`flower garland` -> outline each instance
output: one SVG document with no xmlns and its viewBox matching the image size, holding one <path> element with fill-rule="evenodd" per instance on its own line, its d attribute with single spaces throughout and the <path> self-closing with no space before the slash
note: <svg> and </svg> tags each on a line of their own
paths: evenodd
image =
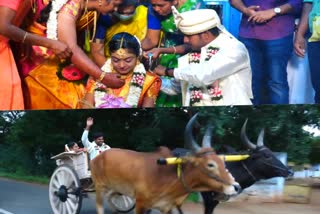
<svg viewBox="0 0 320 214">
<path fill-rule="evenodd" d="M 57 29 L 58 23 L 57 19 L 58 13 L 63 6 L 69 1 L 67 0 L 52 0 L 52 6 L 47 23 L 47 38 L 48 38 L 52 39 L 57 40 Z"/>
<path fill-rule="evenodd" d="M 79 84 L 85 84 L 87 80 L 88 75 L 84 72 L 80 70 L 72 64 L 71 64 L 70 60 L 66 60 L 60 63 L 59 63 L 56 74 L 59 79 L 61 80 L 65 80 L 71 82 L 73 82 Z"/>
<path fill-rule="evenodd" d="M 120 97 L 117 98 L 112 95 L 108 94 L 106 94 L 107 90 L 107 87 L 101 83 L 97 82 L 96 81 L 95 91 L 95 95 L 94 93 L 96 107 L 101 108 L 107 108 L 110 106 L 121 108 L 126 107 L 137 107 L 144 83 L 146 75 L 146 71 L 143 65 L 144 64 L 139 63 L 139 64 L 135 66 L 130 83 L 130 85 L 128 95 L 124 105 L 124 98 Z M 108 73 L 112 72 L 112 67 L 110 58 L 101 68 L 104 72 L 108 72 Z"/>
<path fill-rule="evenodd" d="M 199 103 L 204 100 L 204 95 L 203 91 L 204 89 L 200 87 L 190 86 L 189 91 L 190 89 L 190 105 L 195 105 L 193 104 Z M 219 80 L 217 80 L 211 85 L 206 87 L 205 91 L 206 90 L 211 100 L 219 100 L 223 98 L 221 89 L 219 86 Z M 218 47 L 209 46 L 206 51 L 206 54 L 205 61 L 209 61 L 213 55 L 214 55 L 219 51 Z M 200 63 L 201 55 L 200 53 L 194 52 L 189 54 L 189 64 L 194 63 Z"/>
</svg>

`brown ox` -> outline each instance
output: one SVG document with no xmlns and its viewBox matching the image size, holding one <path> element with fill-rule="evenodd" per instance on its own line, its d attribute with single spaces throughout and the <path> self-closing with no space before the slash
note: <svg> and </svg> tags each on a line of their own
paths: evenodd
<svg viewBox="0 0 320 214">
<path fill-rule="evenodd" d="M 127 195 L 136 199 L 135 214 L 143 214 L 148 210 L 153 208 L 158 209 L 163 213 L 168 213 L 173 208 L 177 206 L 179 208 L 190 191 L 215 191 L 230 195 L 235 195 L 238 187 L 230 173 L 226 170 L 223 162 L 216 154 L 212 148 L 201 147 L 194 142 L 192 135 L 192 127 L 196 117 L 194 116 L 187 124 L 185 132 L 186 143 L 195 153 L 183 158 L 184 160 L 181 166 L 181 177 L 177 176 L 177 165 L 168 165 L 162 166 L 157 164 L 158 159 L 172 156 L 171 151 L 165 147 L 160 147 L 157 152 L 149 153 L 145 153 L 121 149 L 111 149 L 104 152 L 91 161 L 91 166 L 92 178 L 94 182 L 96 191 L 96 207 L 99 214 L 104 213 L 102 196 L 104 191 L 110 190 Z"/>
</svg>

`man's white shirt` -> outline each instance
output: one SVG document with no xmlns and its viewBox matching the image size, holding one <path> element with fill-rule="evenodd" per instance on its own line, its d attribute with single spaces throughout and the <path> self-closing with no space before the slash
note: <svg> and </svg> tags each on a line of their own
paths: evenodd
<svg viewBox="0 0 320 214">
<path fill-rule="evenodd" d="M 178 68 L 174 68 L 174 73 L 175 81 L 180 81 L 182 96 L 182 102 L 183 106 L 190 106 L 190 93 L 189 89 L 191 84 L 197 87 L 205 87 L 213 83 L 214 81 L 219 80 L 219 84 L 222 90 L 223 98 L 218 101 L 214 101 L 208 100 L 208 102 L 198 103 L 202 106 L 219 105 L 251 105 L 252 92 L 251 87 L 251 72 L 249 55 L 244 45 L 233 37 L 221 33 L 216 39 L 201 49 L 201 54 L 200 63 L 189 63 L 189 55 L 187 54 L 178 59 Z M 218 53 L 211 57 L 210 60 L 206 61 L 206 55 L 208 47 L 217 47 L 220 49 Z"/>
<path fill-rule="evenodd" d="M 81 139 L 83 144 L 85 148 L 87 148 L 90 158 L 91 161 L 93 159 L 102 152 L 111 148 L 111 147 L 104 143 L 100 146 L 99 146 L 94 142 L 96 141 L 90 142 L 88 138 L 89 132 L 88 130 L 84 130 L 83 134 Z"/>
</svg>

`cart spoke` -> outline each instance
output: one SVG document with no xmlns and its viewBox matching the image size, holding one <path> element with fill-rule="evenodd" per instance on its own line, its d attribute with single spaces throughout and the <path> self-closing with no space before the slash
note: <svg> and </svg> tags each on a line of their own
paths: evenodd
<svg viewBox="0 0 320 214">
<path fill-rule="evenodd" d="M 64 185 L 68 188 L 69 188 L 72 182 L 72 178 L 69 174 L 68 176 L 65 176 L 64 179 Z"/>
<path fill-rule="evenodd" d="M 72 200 L 68 198 L 66 202 L 68 206 L 68 208 L 70 208 L 72 212 L 69 213 L 73 213 L 73 212 L 76 208 L 76 204 L 72 202 Z"/>
<path fill-rule="evenodd" d="M 125 196 L 121 196 L 125 205 L 125 207 L 127 207 L 134 202 L 133 201 L 130 197 Z"/>
<path fill-rule="evenodd" d="M 62 203 L 62 214 L 68 214 L 67 209 L 67 204 L 66 203 Z"/>
<path fill-rule="evenodd" d="M 72 202 L 76 203 L 78 200 L 78 199 L 75 195 L 71 194 L 69 194 L 68 196 L 68 200 L 69 198 Z"/>
<path fill-rule="evenodd" d="M 63 213 L 62 212 L 63 203 L 60 202 L 58 207 L 59 211 L 59 213 Z"/>
<path fill-rule="evenodd" d="M 55 190 L 56 190 L 60 187 L 59 180 L 56 178 L 54 178 L 52 182 L 52 184 Z"/>
<path fill-rule="evenodd" d="M 59 198 L 60 197 L 54 197 L 55 201 L 55 204 L 60 204 L 61 202 Z"/>
</svg>

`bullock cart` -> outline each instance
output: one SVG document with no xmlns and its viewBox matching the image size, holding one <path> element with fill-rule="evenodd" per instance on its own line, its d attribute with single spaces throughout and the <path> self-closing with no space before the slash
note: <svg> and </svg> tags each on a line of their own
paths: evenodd
<svg viewBox="0 0 320 214">
<path fill-rule="evenodd" d="M 54 214 L 76 214 L 80 213 L 83 197 L 87 197 L 89 192 L 95 192 L 94 186 L 91 177 L 91 173 L 89 169 L 89 162 L 87 153 L 83 152 L 64 152 L 50 158 L 56 160 L 57 167 L 52 174 L 49 185 L 49 196 L 50 204 Z M 131 211 L 135 206 L 135 201 L 131 198 L 115 192 L 108 192 L 106 197 L 110 208 L 114 211 L 120 213 L 125 213 Z"/>
</svg>

